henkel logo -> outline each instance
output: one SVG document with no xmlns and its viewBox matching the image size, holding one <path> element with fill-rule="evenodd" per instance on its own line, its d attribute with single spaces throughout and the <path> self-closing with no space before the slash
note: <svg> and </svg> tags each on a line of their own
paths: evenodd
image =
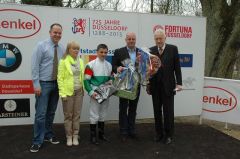
<svg viewBox="0 0 240 159">
<path fill-rule="evenodd" d="M 234 109 L 237 105 L 237 100 L 233 93 L 232 93 L 225 89 L 217 87 L 211 86 L 206 86 L 204 87 L 205 91 L 205 96 L 203 96 L 203 110 L 205 111 L 219 113 L 230 111 Z"/>
<path fill-rule="evenodd" d="M 0 12 L 1 16 L 0 17 L 0 37 L 11 38 L 15 39 L 24 38 L 30 37 L 38 33 L 41 28 L 41 23 L 39 19 L 34 15 L 28 12 L 22 10 L 12 9 L 1 9 Z"/>
<path fill-rule="evenodd" d="M 191 38 L 192 36 L 192 27 L 188 26 L 184 26 L 170 25 L 164 25 L 166 26 L 159 25 L 155 25 L 153 28 L 153 32 L 154 32 L 159 29 L 160 29 L 164 30 L 167 37 L 174 38 Z"/>
<path fill-rule="evenodd" d="M 81 19 L 83 18 L 77 19 L 78 18 L 73 18 L 73 24 L 72 31 L 74 34 L 79 33 L 84 34 L 85 33 L 86 23 L 86 19 Z"/>
</svg>

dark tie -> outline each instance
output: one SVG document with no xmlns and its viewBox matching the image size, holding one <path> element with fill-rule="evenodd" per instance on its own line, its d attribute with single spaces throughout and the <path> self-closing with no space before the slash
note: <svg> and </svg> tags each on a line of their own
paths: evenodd
<svg viewBox="0 0 240 159">
<path fill-rule="evenodd" d="M 159 47 L 159 52 L 160 56 L 161 56 L 163 52 L 163 48 L 161 47 Z"/>
<path fill-rule="evenodd" d="M 55 45 L 54 48 L 54 54 L 53 65 L 52 80 L 57 80 L 58 66 L 58 60 L 57 49 L 58 45 Z"/>
</svg>

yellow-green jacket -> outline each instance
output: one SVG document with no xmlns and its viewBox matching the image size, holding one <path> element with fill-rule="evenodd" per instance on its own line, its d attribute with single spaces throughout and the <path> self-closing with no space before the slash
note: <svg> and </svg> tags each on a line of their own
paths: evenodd
<svg viewBox="0 0 240 159">
<path fill-rule="evenodd" d="M 73 73 L 71 68 L 71 64 L 75 64 L 77 62 L 69 55 L 67 55 L 65 59 L 61 59 L 59 63 L 58 72 L 57 82 L 58 82 L 59 93 L 60 97 L 72 96 L 74 92 L 74 80 Z M 84 86 L 83 79 L 84 81 L 84 65 L 83 60 L 78 57 L 79 59 L 80 65 L 80 69 L 81 73 L 80 78 L 81 85 Z"/>
</svg>

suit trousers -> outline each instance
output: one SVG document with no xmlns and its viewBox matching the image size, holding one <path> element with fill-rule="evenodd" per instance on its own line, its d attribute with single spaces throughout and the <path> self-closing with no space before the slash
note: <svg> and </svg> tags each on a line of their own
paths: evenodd
<svg viewBox="0 0 240 159">
<path fill-rule="evenodd" d="M 174 132 L 174 94 L 170 95 L 167 95 L 164 89 L 164 83 L 162 82 L 161 81 L 158 85 L 150 86 L 155 88 L 152 89 L 152 97 L 154 113 L 155 125 L 155 129 L 157 134 L 160 135 L 165 135 L 168 137 L 172 137 Z M 164 129 L 163 127 L 164 125 Z"/>
<path fill-rule="evenodd" d="M 139 98 L 140 92 L 140 85 L 139 85 L 137 97 L 135 100 L 130 100 L 123 98 L 119 98 L 119 122 L 120 132 L 122 135 L 131 134 L 135 134 L 135 124 L 136 114 L 137 106 Z"/>
<path fill-rule="evenodd" d="M 78 89 L 80 90 L 75 90 L 73 95 L 71 96 L 67 96 L 65 100 L 62 101 L 63 106 L 64 118 L 64 122 L 65 132 L 67 137 L 74 136 L 78 135 L 79 134 L 80 124 L 80 116 L 82 107 L 83 97 L 83 89 Z"/>
</svg>

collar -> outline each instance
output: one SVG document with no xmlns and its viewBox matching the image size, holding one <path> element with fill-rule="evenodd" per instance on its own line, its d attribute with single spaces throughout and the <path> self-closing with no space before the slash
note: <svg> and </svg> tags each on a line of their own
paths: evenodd
<svg viewBox="0 0 240 159">
<path fill-rule="evenodd" d="M 52 47 L 59 46 L 59 45 L 54 43 L 50 37 L 49 40 L 48 40 Z"/>
<path fill-rule="evenodd" d="M 77 59 L 74 59 L 71 55 L 67 55 L 67 59 L 70 63 L 71 64 L 75 64 L 76 63 L 79 57 L 77 57 Z"/>
<path fill-rule="evenodd" d="M 102 63 L 106 62 L 105 61 L 105 60 L 106 59 L 102 60 L 101 59 L 97 57 L 96 60 Z"/>
<path fill-rule="evenodd" d="M 166 46 L 165 42 L 163 46 L 162 49 L 163 50 L 164 50 Z M 160 49 L 157 45 L 158 49 L 159 51 Z"/>
<path fill-rule="evenodd" d="M 127 47 L 128 52 L 136 52 L 136 47 L 133 49 L 131 49 Z"/>
</svg>

